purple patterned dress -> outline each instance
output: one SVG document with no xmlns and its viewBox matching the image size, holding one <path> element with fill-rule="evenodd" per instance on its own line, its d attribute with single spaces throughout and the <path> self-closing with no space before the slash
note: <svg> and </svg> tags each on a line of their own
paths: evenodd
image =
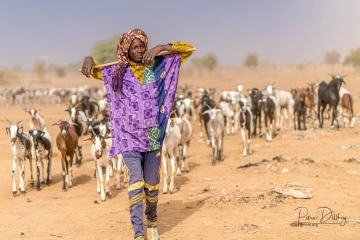
<svg viewBox="0 0 360 240">
<path fill-rule="evenodd" d="M 146 66 L 144 77 L 142 84 L 137 80 L 129 66 L 126 72 L 121 86 L 119 91 L 114 92 L 111 86 L 112 76 L 116 65 L 102 68 L 102 74 L 110 108 L 110 119 L 112 139 L 112 145 L 109 156 L 109 159 L 126 151 L 132 151 L 145 152 L 160 149 L 164 140 L 167 123 L 176 92 L 181 60 L 181 54 L 173 54 L 165 56 L 156 57 L 152 66 Z"/>
</svg>

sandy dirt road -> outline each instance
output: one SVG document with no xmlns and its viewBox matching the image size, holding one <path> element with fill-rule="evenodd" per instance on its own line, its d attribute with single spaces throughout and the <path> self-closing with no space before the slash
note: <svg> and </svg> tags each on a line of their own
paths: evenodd
<svg viewBox="0 0 360 240">
<path fill-rule="evenodd" d="M 193 121 L 195 130 L 189 151 L 190 172 L 175 178 L 176 191 L 172 194 L 159 194 L 158 216 L 159 232 L 162 239 L 355 239 L 359 239 L 360 224 L 353 220 L 360 220 L 360 212 L 358 183 L 360 179 L 360 164 L 343 162 L 351 157 L 360 160 L 359 123 L 352 129 L 343 129 L 339 132 L 329 128 L 330 124 L 326 121 L 324 129 L 314 129 L 310 128 L 306 131 L 295 131 L 287 123 L 272 143 L 266 143 L 264 138 L 253 138 L 253 154 L 244 158 L 242 154 L 242 147 L 240 133 L 225 137 L 225 160 L 215 166 L 211 166 L 211 150 L 200 137 L 197 122 Z M 9 136 L 5 133 L 6 122 L 3 117 L 0 121 L 0 148 L 2 165 L 0 169 L 0 239 L 132 239 L 133 233 L 128 210 L 127 185 L 122 183 L 122 190 L 116 190 L 112 178 L 112 198 L 102 203 L 96 191 L 96 180 L 93 176 L 94 164 L 89 152 L 90 143 L 85 141 L 83 149 L 83 165 L 73 170 L 75 186 L 66 192 L 62 192 L 62 183 L 60 154 L 54 145 L 53 168 L 53 181 L 51 186 L 42 186 L 42 190 L 38 191 L 28 183 L 30 176 L 29 166 L 27 161 L 25 177 L 27 194 L 13 197 L 11 191 L 11 177 L 12 159 Z M 326 215 L 328 210 L 318 208 L 326 206 L 331 209 L 333 218 L 346 217 L 346 224 L 330 219 L 326 222 L 327 215 L 322 219 L 327 223 L 337 223 L 314 226 L 295 227 L 289 225 L 298 219 L 299 211 L 295 208 L 302 207 L 301 216 L 305 215 L 305 208 L 309 209 L 307 213 L 316 219 L 310 221 L 320 223 L 322 209 Z M 312 199 L 298 199 L 283 196 L 271 191 L 276 187 L 295 182 L 311 189 Z M 68 118 L 63 106 L 40 106 L 54 142 L 59 128 L 49 126 L 58 120 Z M 2 114 L 13 121 L 23 120 L 24 131 L 28 131 L 27 115 L 23 110 L 23 106 L 0 109 Z M 256 166 L 236 170 L 239 165 L 258 162 L 264 159 L 270 161 Z M 161 172 L 160 190 L 164 180 Z M 19 175 L 17 170 L 15 180 L 18 184 Z M 280 160 L 271 160 L 281 154 Z M 356 101 L 356 110 L 360 109 Z"/>
</svg>

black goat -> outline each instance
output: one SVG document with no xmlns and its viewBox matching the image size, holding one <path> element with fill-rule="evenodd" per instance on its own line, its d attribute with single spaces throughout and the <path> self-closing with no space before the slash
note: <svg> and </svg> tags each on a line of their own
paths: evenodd
<svg viewBox="0 0 360 240">
<path fill-rule="evenodd" d="M 80 102 L 80 104 L 79 108 L 83 111 L 84 111 L 87 117 L 90 118 L 97 118 L 97 116 L 99 113 L 100 108 L 99 107 L 98 103 L 94 101 L 90 101 L 90 97 L 86 95 L 84 96 L 83 96 Z"/>
<path fill-rule="evenodd" d="M 266 131 L 266 140 L 267 142 L 271 142 L 272 140 L 272 135 L 273 133 L 275 137 L 276 135 L 276 133 L 274 125 L 275 125 L 276 105 L 276 101 L 275 97 L 266 95 L 268 94 L 264 90 L 262 94 L 263 96 L 263 106 L 264 116 Z M 269 123 L 269 127 L 268 125 L 268 121 L 270 121 Z"/>
<path fill-rule="evenodd" d="M 324 81 L 321 82 L 319 86 L 318 93 L 318 118 L 320 126 L 320 128 L 323 128 L 324 119 L 323 114 L 325 109 L 327 105 L 329 105 L 333 111 L 332 116 L 331 126 L 333 127 L 334 121 L 336 118 L 337 125 L 337 129 L 341 128 L 340 127 L 338 121 L 338 116 L 337 107 L 339 103 L 340 100 L 339 91 L 341 87 L 342 83 L 346 84 L 344 80 L 343 81 L 344 76 L 336 75 L 329 75 L 332 76 L 332 80 L 328 84 Z M 320 108 L 322 108 L 321 111 L 321 120 L 320 117 Z"/>
<path fill-rule="evenodd" d="M 252 154 L 251 143 L 251 135 L 253 120 L 253 114 L 251 109 L 248 105 L 247 107 L 247 102 L 243 100 L 239 100 L 240 106 L 240 119 L 239 117 L 240 124 L 240 128 L 242 137 L 243 145 L 243 154 L 244 158 L 247 154 L 247 150 L 250 156 Z M 246 140 L 246 130 L 248 135 Z"/>
<path fill-rule="evenodd" d="M 298 94 L 296 90 L 295 90 L 293 95 L 295 100 L 294 111 L 294 130 L 299 129 L 297 130 L 302 130 L 301 125 L 301 119 L 302 119 L 304 126 L 304 130 L 307 130 L 306 125 L 306 117 L 307 107 L 305 102 L 306 94 L 302 92 L 303 93 Z M 296 118 L 297 117 L 298 126 L 296 129 Z"/>
<path fill-rule="evenodd" d="M 208 128 L 208 122 L 210 121 L 210 117 L 209 114 L 202 114 L 206 111 L 217 107 L 216 101 L 209 97 L 211 96 L 207 95 L 202 96 L 199 104 L 201 104 L 201 118 L 200 120 L 204 126 L 205 127 L 206 137 L 208 145 L 210 145 L 210 138 Z M 195 106 L 196 109 L 199 106 Z"/>
<path fill-rule="evenodd" d="M 43 159 L 45 159 L 47 164 L 47 172 L 46 185 L 48 185 L 49 186 L 52 181 L 51 167 L 52 165 L 52 148 L 51 137 L 47 130 L 44 129 L 43 131 L 34 129 L 29 131 L 29 133 L 32 139 L 34 144 L 36 160 L 37 174 L 37 180 L 38 180 L 36 189 L 41 191 L 40 184 L 40 179 L 42 184 L 45 184 L 44 179 L 45 181 L 44 174 L 44 163 Z M 42 168 L 41 169 L 41 174 L 40 171 L 40 163 Z"/>
<path fill-rule="evenodd" d="M 254 128 L 253 132 L 253 136 L 256 136 L 257 134 L 257 130 L 256 132 L 257 127 L 256 125 L 258 120 L 259 124 L 259 135 L 260 139 L 262 137 L 261 128 L 261 118 L 263 106 L 262 98 L 262 94 L 260 90 L 258 88 L 254 88 L 250 90 L 249 91 L 249 95 L 251 99 L 251 108 L 253 115 L 253 128 Z"/>
</svg>

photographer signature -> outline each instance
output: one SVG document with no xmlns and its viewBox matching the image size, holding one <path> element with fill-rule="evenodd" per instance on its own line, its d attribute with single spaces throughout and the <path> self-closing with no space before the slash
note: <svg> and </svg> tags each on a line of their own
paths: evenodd
<svg viewBox="0 0 360 240">
<path fill-rule="evenodd" d="M 290 226 L 298 227 L 307 226 L 314 226 L 318 227 L 318 225 L 325 224 L 337 224 L 341 226 L 345 226 L 345 224 L 349 222 L 347 217 L 345 216 L 341 216 L 340 213 L 336 213 L 330 209 L 331 208 L 324 206 L 326 207 L 320 207 L 317 209 L 321 209 L 321 214 L 315 215 L 310 215 L 308 209 L 305 207 L 299 207 L 294 210 L 298 213 L 297 219 L 298 220 L 291 223 Z"/>
</svg>

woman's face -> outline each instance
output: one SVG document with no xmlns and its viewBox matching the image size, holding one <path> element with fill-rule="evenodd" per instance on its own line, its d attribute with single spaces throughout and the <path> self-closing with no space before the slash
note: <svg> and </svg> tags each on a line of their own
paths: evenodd
<svg viewBox="0 0 360 240">
<path fill-rule="evenodd" d="M 135 38 L 132 42 L 129 48 L 129 58 L 133 61 L 137 63 L 143 62 L 142 61 L 146 48 L 145 50 L 145 43 L 139 39 L 137 38 Z"/>
</svg>

